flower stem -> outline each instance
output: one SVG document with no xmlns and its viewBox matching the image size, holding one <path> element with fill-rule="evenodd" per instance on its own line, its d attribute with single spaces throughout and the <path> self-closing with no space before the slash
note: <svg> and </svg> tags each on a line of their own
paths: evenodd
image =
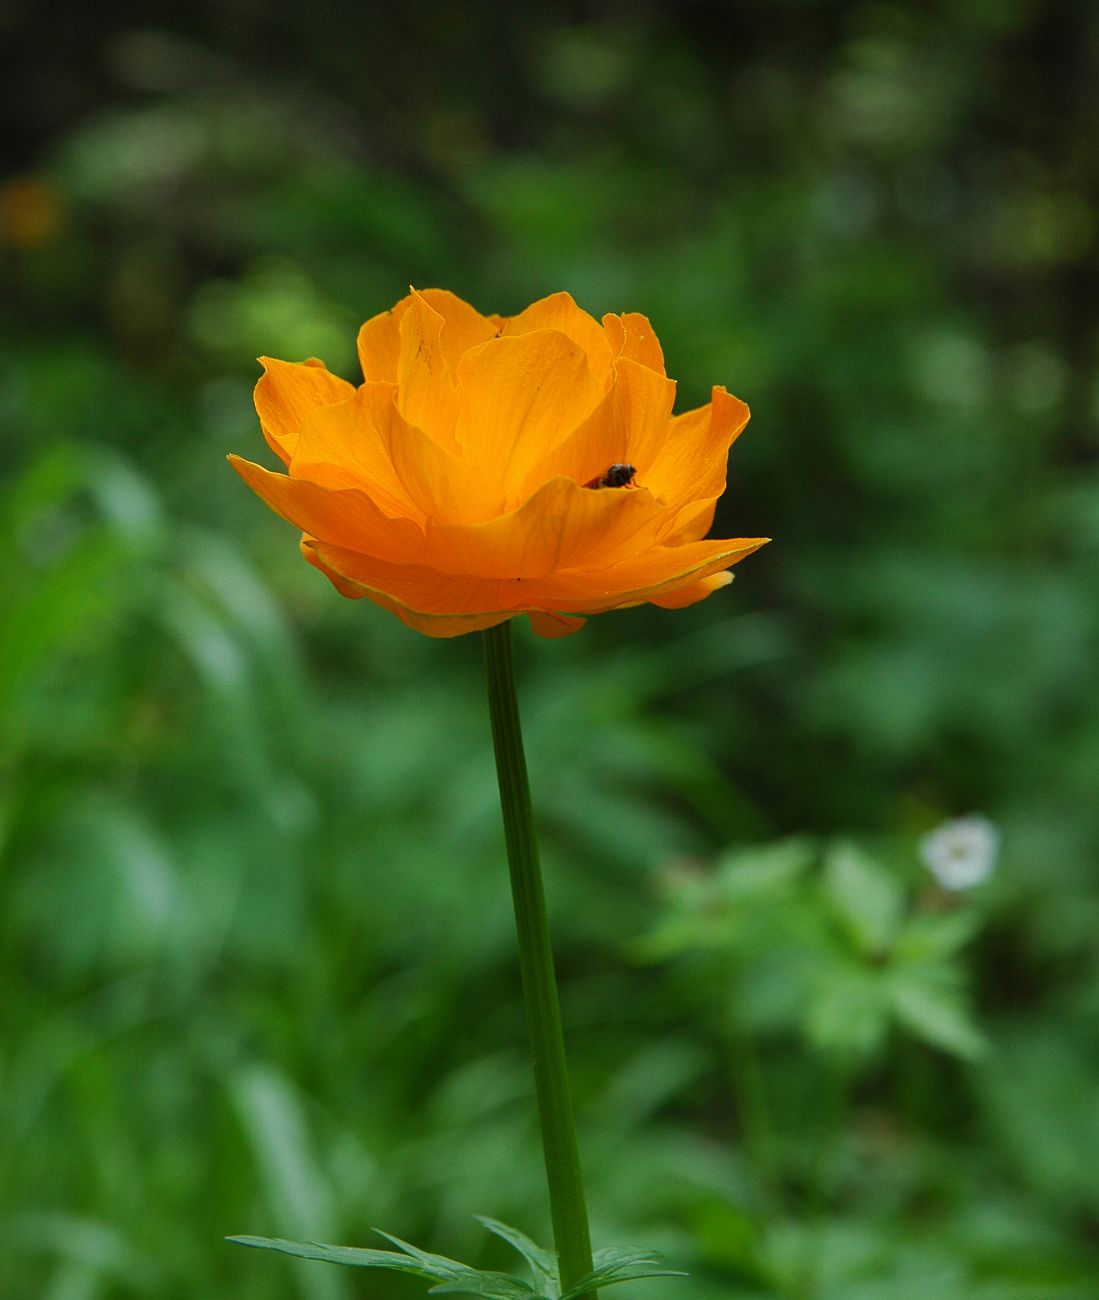
<svg viewBox="0 0 1099 1300">
<path fill-rule="evenodd" d="M 496 763 L 518 939 L 520 963 L 555 1242 L 563 1292 L 592 1270 L 592 1252 L 569 1085 L 557 988 L 517 704 L 512 649 L 511 620 L 484 631 L 485 666 Z"/>
</svg>

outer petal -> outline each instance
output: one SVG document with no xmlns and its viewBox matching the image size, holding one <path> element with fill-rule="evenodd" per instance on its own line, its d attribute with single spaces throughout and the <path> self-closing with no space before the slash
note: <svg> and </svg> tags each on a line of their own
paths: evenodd
<svg viewBox="0 0 1099 1300">
<path fill-rule="evenodd" d="M 507 337 L 547 328 L 559 330 L 578 344 L 585 352 L 590 370 L 598 382 L 605 386 L 610 382 L 613 357 L 611 347 L 601 326 L 592 316 L 579 307 L 568 292 L 560 292 L 548 296 L 532 304 L 516 316 L 506 321 L 501 332 Z"/>
<path fill-rule="evenodd" d="M 461 401 L 456 434 L 464 455 L 502 486 L 505 503 L 516 501 L 530 467 L 588 417 L 602 396 L 602 389 L 592 375 L 581 347 L 561 332 L 547 329 L 517 336 L 497 338 L 465 354 L 458 368 Z"/>
<path fill-rule="evenodd" d="M 346 398 L 354 391 L 350 384 L 327 371 L 323 362 L 314 358 L 300 364 L 260 357 L 265 373 L 256 384 L 254 399 L 263 432 L 269 445 L 287 465 L 295 450 L 300 429 L 306 417 L 319 408 Z"/>
<path fill-rule="evenodd" d="M 663 353 L 656 335 L 647 317 L 639 313 L 624 313 L 620 315 L 608 314 L 603 317 L 603 326 L 612 351 L 616 359 L 625 358 L 638 362 L 662 375 L 666 373 Z"/>
<path fill-rule="evenodd" d="M 393 565 L 307 537 L 303 542 L 303 552 L 310 563 L 326 574 L 343 594 L 367 597 L 396 615 L 409 626 L 434 637 L 451 637 L 493 626 L 515 616 L 518 610 L 499 608 L 499 583 L 491 580 L 460 579 L 417 565 Z"/>
<path fill-rule="evenodd" d="M 428 561 L 442 572 L 500 579 L 543 578 L 559 570 L 598 562 L 606 566 L 617 558 L 656 546 L 666 515 L 648 491 L 591 491 L 566 478 L 554 478 L 516 510 L 479 525 L 437 525 L 429 519 L 427 526 Z"/>
<path fill-rule="evenodd" d="M 766 543 L 766 538 L 703 541 L 656 548 L 606 568 L 593 567 L 559 572 L 544 579 L 523 584 L 529 604 L 576 614 L 586 614 L 642 602 L 697 582 L 731 566 Z"/>
<path fill-rule="evenodd" d="M 338 546 L 380 557 L 398 564 L 412 564 L 421 560 L 423 553 L 423 533 L 411 520 L 387 517 L 366 492 L 355 489 L 337 489 L 272 473 L 257 465 L 231 455 L 229 461 L 245 481 L 272 509 L 304 532 Z"/>
<path fill-rule="evenodd" d="M 587 620 L 546 611 L 527 611 L 532 629 L 537 635 L 546 638 L 558 639 L 575 633 L 583 627 Z"/>
<path fill-rule="evenodd" d="M 645 483 L 672 507 L 678 509 L 691 503 L 715 501 L 725 489 L 729 448 L 746 425 L 750 415 L 748 406 L 721 387 L 714 387 L 710 404 L 672 419 L 648 469 Z"/>
<path fill-rule="evenodd" d="M 394 386 L 382 383 L 366 383 L 357 390 L 351 389 L 347 399 L 314 412 L 304 422 L 290 466 L 291 477 L 335 488 L 357 488 L 369 495 L 387 516 L 423 521 L 425 512 L 410 494 L 405 480 L 394 464 L 390 451 L 391 423 L 400 418 L 394 405 Z"/>
<path fill-rule="evenodd" d="M 721 571 L 701 580 L 671 590 L 666 593 L 649 596 L 649 603 L 668 609 L 683 608 L 702 600 L 714 592 L 731 584 L 734 575 L 726 571 Z"/>
<path fill-rule="evenodd" d="M 494 625 L 519 613 L 527 613 L 539 635 L 566 635 L 578 629 L 581 621 L 561 611 L 568 609 L 584 615 L 646 602 L 673 604 L 677 597 L 685 604 L 702 598 L 724 583 L 715 570 L 754 550 L 754 544 L 739 552 L 715 556 L 695 565 L 694 570 L 650 587 L 588 595 L 586 602 L 574 598 L 565 574 L 551 584 L 459 578 L 417 565 L 396 565 L 307 538 L 302 543 L 306 557 L 346 595 L 365 596 L 396 614 L 408 625 L 433 636 L 452 636 Z M 556 603 L 563 596 L 568 603 Z M 680 598 L 677 590 L 686 589 Z"/>
</svg>

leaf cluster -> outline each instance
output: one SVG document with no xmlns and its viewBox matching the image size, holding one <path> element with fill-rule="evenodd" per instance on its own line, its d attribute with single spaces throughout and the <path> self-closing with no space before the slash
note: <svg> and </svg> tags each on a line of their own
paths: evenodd
<svg viewBox="0 0 1099 1300">
<path fill-rule="evenodd" d="M 399 1249 L 395 1251 L 334 1246 L 251 1236 L 236 1236 L 228 1239 L 242 1245 L 277 1251 L 297 1257 L 357 1267 L 405 1273 L 436 1283 L 429 1290 L 430 1295 L 456 1294 L 481 1296 L 491 1300 L 580 1300 L 597 1290 L 614 1284 L 654 1277 L 684 1275 L 666 1267 L 649 1251 L 605 1248 L 595 1253 L 593 1270 L 566 1290 L 561 1290 L 555 1257 L 518 1230 L 496 1220 L 480 1217 L 478 1222 L 512 1246 L 528 1263 L 534 1284 L 512 1275 L 476 1269 L 440 1255 L 428 1253 L 387 1233 L 379 1233 Z"/>
</svg>

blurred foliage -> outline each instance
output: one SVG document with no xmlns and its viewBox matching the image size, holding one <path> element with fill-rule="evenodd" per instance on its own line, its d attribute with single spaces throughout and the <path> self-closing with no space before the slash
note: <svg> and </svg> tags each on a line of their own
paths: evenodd
<svg viewBox="0 0 1099 1300">
<path fill-rule="evenodd" d="M 680 615 L 640 609 L 598 619 L 565 643 L 521 645 L 525 719 L 559 943 L 596 1240 L 656 1245 L 692 1278 L 634 1284 L 636 1296 L 757 1300 L 1083 1300 L 1096 1294 L 1099 1114 L 1097 557 L 1099 553 L 1099 98 L 1099 10 L 1084 0 L 986 3 L 586 4 L 283 8 L 221 0 L 210 5 L 8 7 L 0 220 L 0 526 L 7 562 L 0 601 L 0 1233 L 10 1300 L 113 1300 L 138 1296 L 351 1297 L 357 1278 L 223 1246 L 225 1233 L 251 1231 L 369 1246 L 374 1223 L 491 1269 L 511 1265 L 471 1219 L 480 1211 L 547 1235 L 476 639 L 434 644 L 334 595 L 222 463 L 261 445 L 248 400 L 257 354 L 321 357 L 351 376 L 355 325 L 416 285 L 447 285 L 487 310 L 509 311 L 562 286 L 590 309 L 648 312 L 689 407 L 720 381 L 754 406 L 717 529 L 777 540 L 741 569 L 733 590 Z M 916 860 L 920 833 L 973 808 L 997 822 L 1005 848 L 994 880 L 963 899 L 936 889 Z M 376 1297 L 421 1295 L 412 1283 L 377 1279 Z"/>
</svg>

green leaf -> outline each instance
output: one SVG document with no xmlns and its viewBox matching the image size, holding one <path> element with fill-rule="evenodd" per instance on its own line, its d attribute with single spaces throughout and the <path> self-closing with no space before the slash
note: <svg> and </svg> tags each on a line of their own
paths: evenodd
<svg viewBox="0 0 1099 1300">
<path fill-rule="evenodd" d="M 677 1277 L 688 1276 L 684 1272 L 667 1268 L 654 1251 L 640 1249 L 606 1248 L 594 1253 L 594 1269 L 562 1296 L 560 1300 L 578 1300 L 594 1289 L 606 1287 L 614 1284 L 660 1276 Z"/>
<path fill-rule="evenodd" d="M 734 902 L 756 899 L 767 900 L 784 898 L 792 887 L 797 885 L 815 860 L 818 850 L 814 841 L 805 836 L 793 836 L 775 842 L 727 853 L 718 860 L 715 873 L 721 894 L 726 900 Z"/>
<path fill-rule="evenodd" d="M 433 1280 L 449 1280 L 456 1271 L 466 1267 L 450 1261 L 452 1269 L 441 1271 L 429 1269 L 409 1256 L 394 1252 L 365 1248 L 343 1247 L 319 1243 L 302 1243 L 282 1239 L 240 1235 L 226 1238 L 230 1242 L 256 1248 L 272 1250 L 300 1258 L 317 1260 L 355 1267 L 378 1268 L 408 1273 Z"/>
<path fill-rule="evenodd" d="M 929 967 L 922 970 L 902 968 L 893 982 L 892 1001 L 896 1017 L 916 1035 L 928 1043 L 967 1060 L 978 1060 L 987 1050 L 987 1041 L 969 1015 L 950 969 L 946 967 Z"/>
<path fill-rule="evenodd" d="M 551 1296 L 533 1291 L 527 1284 L 510 1275 L 477 1270 L 464 1280 L 441 1284 L 430 1288 L 428 1295 L 459 1294 L 480 1296 L 488 1300 L 557 1300 L 557 1293 Z"/>
<path fill-rule="evenodd" d="M 822 1049 L 843 1054 L 869 1055 L 881 1049 L 887 1031 L 889 1006 L 882 972 L 855 961 L 849 956 L 827 964 L 816 972 L 809 991 L 805 1027 L 809 1040 Z"/>
<path fill-rule="evenodd" d="M 981 917 L 975 911 L 963 910 L 949 913 L 920 913 L 907 922 L 897 939 L 892 952 L 896 962 L 922 962 L 951 957 L 960 951 L 976 934 L 981 924 Z"/>
<path fill-rule="evenodd" d="M 888 953 L 897 934 L 904 904 L 904 892 L 899 882 L 881 866 L 852 845 L 839 843 L 829 852 L 825 867 L 825 892 L 839 918 L 861 955 L 876 958 Z"/>
<path fill-rule="evenodd" d="M 549 1297 L 554 1300 L 561 1294 L 556 1259 L 553 1253 L 539 1246 L 523 1233 L 507 1224 L 485 1216 L 476 1216 L 478 1221 L 489 1231 L 510 1244 L 530 1265 L 537 1284 L 543 1287 Z"/>
<path fill-rule="evenodd" d="M 395 1236 L 381 1230 L 374 1230 L 427 1268 L 444 1266 L 459 1272 L 458 1277 L 443 1279 L 452 1284 L 443 1288 L 431 1288 L 436 1294 L 444 1291 L 495 1297 L 501 1300 L 527 1300 L 538 1295 L 527 1282 L 509 1275 L 478 1270 L 446 1258 L 425 1252 Z M 466 1283 L 468 1291 L 455 1284 Z"/>
<path fill-rule="evenodd" d="M 413 1275 L 443 1285 L 431 1290 L 435 1293 L 465 1294 L 484 1297 L 488 1300 L 553 1300 L 539 1295 L 527 1282 L 509 1275 L 481 1271 L 445 1257 L 425 1252 L 384 1232 L 378 1233 L 399 1247 L 402 1253 L 366 1248 L 341 1247 L 318 1243 L 303 1243 L 253 1236 L 233 1236 L 227 1240 L 247 1246 L 273 1250 L 300 1258 L 319 1260 L 348 1266 L 380 1269 Z"/>
</svg>

